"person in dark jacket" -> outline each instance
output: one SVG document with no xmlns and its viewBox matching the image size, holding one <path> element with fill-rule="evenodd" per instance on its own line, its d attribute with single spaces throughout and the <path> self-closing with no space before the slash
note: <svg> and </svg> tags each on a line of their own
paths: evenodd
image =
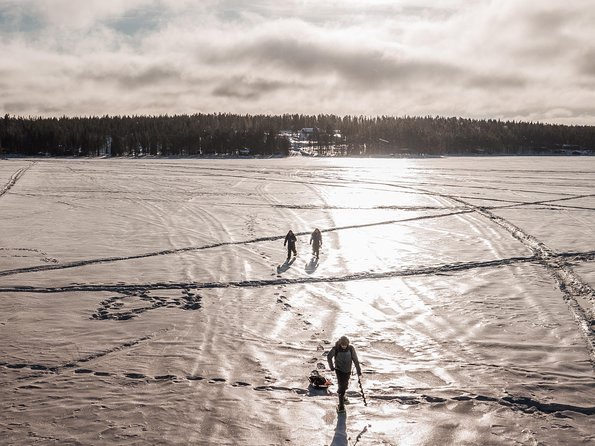
<svg viewBox="0 0 595 446">
<path fill-rule="evenodd" d="M 287 250 L 288 252 L 287 257 L 287 261 L 289 261 L 291 257 L 292 252 L 294 256 L 297 256 L 296 245 L 297 238 L 296 237 L 292 231 L 290 229 L 285 238 L 284 245 L 285 246 L 287 246 Z"/>
<path fill-rule="evenodd" d="M 339 402 L 338 411 L 344 411 L 345 394 L 348 387 L 353 363 L 355 366 L 358 376 L 361 376 L 361 370 L 357 354 L 355 349 L 349 342 L 349 340 L 346 336 L 342 336 L 331 349 L 327 355 L 328 364 L 331 370 L 336 372 L 338 387 L 338 396 Z"/>
<path fill-rule="evenodd" d="M 322 245 L 322 236 L 320 231 L 317 227 L 311 235 L 310 241 L 310 245 L 312 245 L 313 254 L 318 260 L 319 256 L 319 252 L 320 248 Z"/>
</svg>

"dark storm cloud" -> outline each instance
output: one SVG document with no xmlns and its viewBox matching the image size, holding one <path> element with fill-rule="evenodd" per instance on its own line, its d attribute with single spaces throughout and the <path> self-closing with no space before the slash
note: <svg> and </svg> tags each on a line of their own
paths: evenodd
<svg viewBox="0 0 595 446">
<path fill-rule="evenodd" d="M 576 31 L 573 26 L 577 19 L 577 11 L 570 10 L 546 10 L 532 10 L 525 15 L 523 21 L 519 23 L 518 41 L 512 53 L 517 54 L 520 60 L 526 63 L 542 63 L 548 60 L 556 64 L 558 59 L 563 59 L 573 48 L 576 43 Z"/>
<path fill-rule="evenodd" d="M 529 80 L 518 75 L 492 74 L 490 75 L 482 75 L 480 74 L 476 75 L 470 74 L 468 79 L 465 84 L 472 88 L 485 89 L 518 89 L 523 88 L 528 84 Z"/>
<path fill-rule="evenodd" d="M 447 80 L 463 74 L 460 69 L 453 65 L 436 61 L 422 61 L 399 58 L 385 54 L 379 50 L 313 44 L 290 38 L 282 38 L 273 40 L 262 40 L 243 45 L 239 45 L 227 50 L 218 49 L 208 57 L 207 62 L 221 64 L 234 64 L 240 61 L 250 64 L 254 69 L 282 69 L 295 75 L 307 77 L 314 75 L 335 75 L 362 88 L 375 88 L 404 81 L 437 80 Z"/>
<path fill-rule="evenodd" d="M 554 9 L 536 10 L 527 15 L 524 23 L 526 23 L 530 35 L 551 34 L 560 32 L 575 19 L 577 12 L 570 9 L 566 10 Z"/>
<path fill-rule="evenodd" d="M 99 72 L 92 67 L 89 72 L 87 69 L 78 75 L 79 79 L 84 80 L 91 80 L 100 84 L 109 83 L 115 83 L 128 89 L 141 88 L 148 86 L 174 82 L 179 82 L 181 78 L 180 72 L 171 67 L 159 66 L 150 66 L 146 67 L 134 67 L 125 69 L 117 67 Z"/>
<path fill-rule="evenodd" d="M 127 88 L 142 87 L 162 83 L 179 82 L 180 78 L 180 73 L 172 68 L 166 67 L 160 67 L 155 66 L 151 67 L 145 68 L 132 73 L 126 74 L 119 74 L 117 79 L 120 84 Z"/>
<path fill-rule="evenodd" d="M 26 114 L 30 110 L 31 104 L 25 101 L 8 101 L 0 104 L 5 112 L 11 114 Z"/>
<path fill-rule="evenodd" d="M 216 96 L 245 99 L 260 99 L 268 94 L 284 88 L 289 88 L 294 89 L 298 86 L 294 83 L 268 80 L 264 79 L 250 79 L 243 76 L 235 76 L 221 81 L 219 85 L 214 88 L 212 93 Z"/>
<path fill-rule="evenodd" d="M 580 53 L 577 57 L 578 59 L 577 63 L 580 73 L 586 75 L 590 77 L 595 78 L 595 47 L 592 48 Z"/>
</svg>

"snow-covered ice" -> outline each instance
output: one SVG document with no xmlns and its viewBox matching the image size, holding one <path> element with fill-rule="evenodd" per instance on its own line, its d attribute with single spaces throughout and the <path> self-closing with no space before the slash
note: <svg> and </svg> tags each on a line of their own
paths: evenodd
<svg viewBox="0 0 595 446">
<path fill-rule="evenodd" d="M 427 159 L 330 159 L 300 158 L 256 160 L 78 159 L 0 160 L 0 442 L 7 444 L 152 444 L 275 445 L 586 444 L 595 441 L 594 303 L 595 267 L 595 158 L 496 157 Z M 343 333 L 350 337 L 360 357 L 368 406 L 364 406 L 355 377 L 350 384 L 347 418 L 335 414 L 335 385 L 328 396 L 308 389 L 308 373 L 317 368 L 334 380 L 326 365 L 326 352 Z M 290 228 L 298 235 L 298 258 L 286 265 L 283 239 Z M 308 240 L 316 226 L 323 232 L 323 247 L 319 263 L 312 260 Z"/>
</svg>

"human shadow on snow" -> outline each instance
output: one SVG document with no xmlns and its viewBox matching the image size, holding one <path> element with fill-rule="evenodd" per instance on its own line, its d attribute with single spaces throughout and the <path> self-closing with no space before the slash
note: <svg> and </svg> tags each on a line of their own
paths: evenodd
<svg viewBox="0 0 595 446">
<path fill-rule="evenodd" d="M 307 395 L 310 396 L 328 396 L 332 394 L 328 388 L 329 387 L 318 387 L 311 384 L 308 387 L 308 391 Z"/>
<path fill-rule="evenodd" d="M 319 264 L 318 257 L 317 259 L 314 255 L 307 264 L 306 262 L 305 269 L 306 274 L 311 274 L 315 272 Z"/>
<path fill-rule="evenodd" d="M 277 273 L 282 273 L 287 271 L 295 261 L 296 258 L 294 257 L 293 256 L 290 260 L 286 260 L 282 265 L 277 266 Z"/>
<path fill-rule="evenodd" d="M 346 413 L 339 413 L 337 417 L 337 424 L 335 428 L 335 432 L 330 446 L 349 446 L 347 433 L 346 428 L 346 420 L 347 416 Z"/>
</svg>

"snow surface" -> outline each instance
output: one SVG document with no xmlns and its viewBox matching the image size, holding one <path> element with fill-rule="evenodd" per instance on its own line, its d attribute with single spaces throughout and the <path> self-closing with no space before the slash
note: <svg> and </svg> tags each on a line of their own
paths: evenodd
<svg viewBox="0 0 595 446">
<path fill-rule="evenodd" d="M 2 444 L 140 444 L 275 445 L 585 444 L 595 441 L 594 303 L 595 267 L 595 158 L 339 159 L 202 160 L 122 159 L 93 160 L 17 159 L 0 161 L 0 436 Z M 350 383 L 347 417 L 335 414 L 336 386 L 328 395 L 308 388 L 308 374 L 315 368 L 334 380 L 326 365 L 326 351 L 345 333 L 360 353 L 367 406 L 363 404 L 355 376 Z M 283 238 L 290 228 L 298 235 L 298 258 L 286 265 Z M 323 248 L 318 264 L 310 258 L 309 235 L 316 226 L 323 232 Z"/>
</svg>

